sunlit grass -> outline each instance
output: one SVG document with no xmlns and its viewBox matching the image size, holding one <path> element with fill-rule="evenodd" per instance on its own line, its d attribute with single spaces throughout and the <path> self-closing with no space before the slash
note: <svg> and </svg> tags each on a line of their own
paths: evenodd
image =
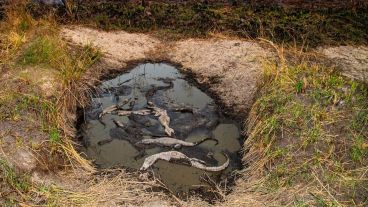
<svg viewBox="0 0 368 207">
<path fill-rule="evenodd" d="M 90 44 L 80 47 L 67 45 L 59 36 L 59 27 L 51 15 L 46 15 L 36 20 L 24 10 L 26 1 L 19 0 L 10 5 L 6 10 L 6 21 L 0 23 L 0 69 L 7 68 L 9 77 L 2 79 L 0 94 L 0 121 L 9 122 L 16 125 L 22 121 L 26 121 L 47 135 L 49 139 L 44 141 L 42 146 L 29 146 L 32 150 L 36 150 L 37 159 L 42 159 L 42 164 L 49 168 L 56 168 L 70 166 L 74 167 L 78 165 L 90 172 L 94 169 L 87 160 L 83 159 L 75 149 L 68 130 L 74 123 L 69 116 L 79 104 L 81 92 L 91 86 L 84 86 L 84 76 L 90 67 L 99 60 L 101 54 L 97 48 Z M 29 185 L 28 189 L 16 190 L 8 203 L 12 206 L 22 201 L 30 202 L 33 196 L 44 196 L 33 183 L 28 183 L 24 180 L 25 184 Z M 38 83 L 45 78 L 52 77 L 53 91 L 50 95 L 46 96 Z M 46 202 L 50 207 L 57 203 L 52 197 L 55 192 L 49 186 L 43 192 L 50 195 L 51 200 Z M 14 182 L 10 184 L 10 188 L 15 189 L 23 187 Z M 23 175 L 18 173 L 8 174 L 15 178 Z M 7 167 L 7 172 L 13 172 L 11 167 Z M 43 71 L 48 74 L 43 77 Z M 2 181 L 0 176 L 0 187 Z"/>
<path fill-rule="evenodd" d="M 312 200 L 314 205 L 331 206 L 349 206 L 353 205 L 364 206 L 368 202 L 364 196 L 368 194 L 368 177 L 365 173 L 368 163 L 368 127 L 366 106 L 368 106 L 368 85 L 344 78 L 333 70 L 322 66 L 305 64 L 280 67 L 271 64 L 266 66 L 261 92 L 252 109 L 250 123 L 250 136 L 247 141 L 252 144 L 251 148 L 262 153 L 262 161 L 268 169 L 266 179 L 262 186 L 270 193 L 301 184 L 305 185 L 316 182 L 316 188 L 323 188 L 319 195 L 315 194 Z M 296 202 L 296 206 L 303 206 L 303 202 Z M 327 184 L 329 188 L 322 187 Z"/>
<path fill-rule="evenodd" d="M 55 59 L 56 59 L 61 55 L 62 51 L 60 48 L 60 41 L 59 41 L 54 37 L 50 37 L 46 36 L 44 37 L 38 37 L 30 43 L 29 47 L 25 49 L 25 50 L 19 59 L 19 63 L 23 65 L 45 65 L 50 66 L 54 60 Z"/>
</svg>

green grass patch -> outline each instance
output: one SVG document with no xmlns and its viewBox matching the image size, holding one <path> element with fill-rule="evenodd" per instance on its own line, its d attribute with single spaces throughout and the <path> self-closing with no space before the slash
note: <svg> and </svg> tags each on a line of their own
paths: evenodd
<svg viewBox="0 0 368 207">
<path fill-rule="evenodd" d="M 75 151 L 72 144 L 68 138 L 70 127 L 75 122 L 69 121 L 70 113 L 76 113 L 67 106 L 77 107 L 79 102 L 71 102 L 64 97 L 72 97 L 78 101 L 81 96 L 75 94 L 79 91 L 88 91 L 90 85 L 85 84 L 83 77 L 87 71 L 101 56 L 99 50 L 92 45 L 87 45 L 83 47 L 68 47 L 64 41 L 59 37 L 59 28 L 52 16 L 35 19 L 27 15 L 23 9 L 15 6 L 13 10 L 9 10 L 6 15 L 10 19 L 5 22 L 0 22 L 0 67 L 1 75 L 7 74 L 0 82 L 0 122 L 6 122 L 17 126 L 26 133 L 32 126 L 48 135 L 49 140 L 43 140 L 42 147 L 20 137 L 16 138 L 17 145 L 21 143 L 34 150 L 42 170 L 51 170 L 63 168 L 72 162 L 85 164 L 86 168 L 90 166 Z M 33 205 L 57 206 L 58 201 L 55 197 L 55 189 L 51 186 L 40 187 L 28 182 L 28 176 L 17 172 L 4 161 L 0 159 L 0 206 L 17 206 L 21 202 Z M 43 77 L 55 78 L 55 94 L 45 94 L 40 84 Z M 38 77 L 23 76 L 26 74 L 41 74 L 44 70 L 48 72 L 46 76 Z M 26 66 L 32 66 L 29 73 Z M 22 15 L 28 17 L 23 20 Z"/>
<path fill-rule="evenodd" d="M 0 120 L 9 120 L 16 121 L 20 119 L 24 118 L 27 113 L 31 112 L 35 114 L 40 122 L 39 124 L 42 130 L 48 133 L 51 141 L 55 142 L 60 141 L 60 135 L 57 129 L 58 125 L 57 112 L 57 107 L 53 102 L 46 99 L 39 95 L 15 93 L 8 90 L 6 97 L 0 97 Z"/>
<path fill-rule="evenodd" d="M 9 191 L 9 189 L 11 189 L 24 193 L 29 191 L 30 187 L 30 184 L 27 177 L 18 175 L 17 174 L 7 163 L 7 162 L 1 159 L 0 160 L 0 185 L 6 183 Z M 6 190 L 4 185 L 2 189 Z"/>
<path fill-rule="evenodd" d="M 46 37 L 38 37 L 33 41 L 30 44 L 28 48 L 24 51 L 19 60 L 20 65 L 46 65 L 48 66 L 52 64 L 55 59 L 59 58 L 62 52 L 60 48 L 60 42 L 58 41 L 54 38 L 45 36 Z"/>
<path fill-rule="evenodd" d="M 342 204 L 346 206 L 364 206 L 368 204 L 367 196 L 368 192 L 368 176 L 365 172 L 368 165 L 368 112 L 366 108 L 368 104 L 368 85 L 345 79 L 337 73 L 330 69 L 317 66 L 298 65 L 279 69 L 275 66 L 267 67 L 264 82 L 258 98 L 251 111 L 252 117 L 256 118 L 250 129 L 250 139 L 258 143 L 266 150 L 264 156 L 267 161 L 264 165 L 268 168 L 266 181 L 263 186 L 271 193 L 283 188 L 287 188 L 297 185 L 306 185 L 311 182 L 322 183 L 329 186 L 330 191 L 336 192 L 333 199 L 326 190 L 321 194 L 315 196 L 311 202 L 320 206 L 338 206 Z M 316 175 L 320 181 L 316 181 Z"/>
<path fill-rule="evenodd" d="M 69 86 L 72 84 L 76 84 L 81 78 L 86 71 L 95 63 L 101 58 L 102 54 L 99 49 L 91 45 L 85 45 L 85 46 L 76 51 L 72 54 L 66 54 L 60 57 L 56 62 L 57 65 L 59 65 L 59 78 L 63 85 L 64 86 Z"/>
</svg>

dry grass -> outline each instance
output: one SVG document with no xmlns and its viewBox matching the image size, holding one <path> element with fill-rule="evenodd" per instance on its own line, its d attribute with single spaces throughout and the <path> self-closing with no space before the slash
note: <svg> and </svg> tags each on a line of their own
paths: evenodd
<svg viewBox="0 0 368 207">
<path fill-rule="evenodd" d="M 368 201 L 368 176 L 367 171 L 368 157 L 368 136 L 367 132 L 368 122 L 368 115 L 366 107 L 368 103 L 368 88 L 365 84 L 346 79 L 332 69 L 302 61 L 294 64 L 265 64 L 265 76 L 262 81 L 259 95 L 251 111 L 247 126 L 249 137 L 246 141 L 243 161 L 250 167 L 243 172 L 244 181 L 239 181 L 234 195 L 230 195 L 229 204 L 245 205 L 257 198 L 253 205 L 280 206 L 366 206 Z M 242 198 L 244 194 L 244 199 L 237 199 L 233 197 Z M 283 54 L 282 59 L 287 59 Z"/>
<path fill-rule="evenodd" d="M 1 80 L 0 103 L 1 121 L 13 121 L 28 120 L 35 123 L 35 127 L 40 127 L 40 131 L 49 134 L 49 140 L 44 140 L 42 146 L 34 152 L 43 167 L 49 170 L 63 168 L 68 164 L 76 168 L 83 168 L 89 172 L 95 171 L 89 162 L 82 158 L 75 150 L 71 137 L 71 126 L 76 119 L 69 114 L 75 114 L 76 106 L 84 106 L 81 97 L 86 97 L 85 91 L 90 85 L 85 85 L 86 81 L 82 81 L 86 72 L 100 57 L 99 50 L 90 45 L 86 45 L 82 48 L 71 48 L 59 38 L 57 25 L 50 15 L 38 20 L 33 19 L 25 10 L 26 1 L 19 0 L 13 2 L 6 7 L 6 21 L 0 23 L 0 55 Z M 26 73 L 31 68 L 41 67 L 51 71 L 51 74 L 55 74 L 55 79 L 58 84 L 50 86 L 56 88 L 50 97 L 45 95 L 37 84 L 32 80 L 42 79 L 42 73 Z M 24 192 L 18 191 L 15 185 L 6 185 L 11 189 L 15 189 L 19 196 L 14 196 L 17 202 L 32 200 L 32 190 L 28 189 Z M 19 126 L 19 130 L 23 130 L 23 126 Z M 21 195 L 28 192 L 27 197 Z M 30 182 L 26 178 L 24 182 Z"/>
<path fill-rule="evenodd" d="M 70 184 L 62 188 L 55 186 L 44 187 L 41 192 L 46 199 L 47 205 L 58 206 L 114 206 L 125 205 L 132 203 L 139 205 L 146 201 L 154 199 L 163 199 L 168 200 L 169 198 L 165 194 L 156 192 L 157 193 L 151 193 L 156 187 L 156 189 L 160 187 L 155 181 L 143 180 L 139 181 L 136 179 L 137 175 L 128 173 L 123 170 L 108 170 L 104 171 L 101 171 L 97 174 L 87 174 L 83 171 L 80 171 L 78 175 L 74 174 L 67 174 L 61 178 L 75 182 L 67 182 Z M 80 184 L 80 179 L 84 180 L 84 184 Z"/>
</svg>

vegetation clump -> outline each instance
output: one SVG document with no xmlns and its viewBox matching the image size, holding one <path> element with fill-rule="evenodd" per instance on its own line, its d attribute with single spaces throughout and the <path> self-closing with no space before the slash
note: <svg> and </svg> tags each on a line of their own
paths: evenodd
<svg viewBox="0 0 368 207">
<path fill-rule="evenodd" d="M 366 175 L 368 163 L 368 115 L 367 111 L 368 101 L 368 88 L 366 84 L 346 79 L 330 68 L 317 65 L 303 64 L 280 67 L 275 65 L 267 66 L 260 93 L 252 109 L 249 121 L 249 137 L 246 143 L 250 151 L 245 154 L 244 161 L 249 161 L 254 158 L 255 154 L 260 155 L 257 163 L 261 163 L 257 171 L 252 173 L 266 177 L 259 188 L 270 194 L 298 186 L 298 190 L 305 189 L 309 195 L 297 192 L 293 202 L 297 206 L 364 206 L 368 204 L 368 184 Z"/>
<path fill-rule="evenodd" d="M 64 168 L 74 162 L 84 162 L 86 167 L 90 167 L 86 161 L 76 152 L 70 138 L 70 127 L 73 123 L 73 119 L 68 116 L 80 103 L 77 90 L 83 86 L 81 80 L 90 67 L 101 58 L 100 50 L 92 45 L 87 45 L 80 47 L 69 47 L 65 41 L 60 39 L 58 26 L 51 14 L 36 20 L 26 10 L 27 1 L 18 0 L 8 5 L 5 10 L 5 21 L 0 21 L 0 123 L 0 144 L 3 148 L 3 141 L 9 133 L 6 123 L 16 126 L 15 131 L 30 131 L 30 127 L 46 134 L 49 139 L 43 140 L 41 145 L 32 144 L 32 140 L 28 140 L 23 137 L 17 138 L 15 148 L 24 147 L 35 152 L 41 170 L 50 170 Z M 35 197 L 43 205 L 49 205 L 48 201 L 55 202 L 50 198 L 55 194 L 53 186 L 36 186 L 30 180 L 29 175 L 19 171 L 0 158 L 0 205 L 12 206 L 26 202 L 31 202 Z M 48 85 L 48 81 L 56 81 L 56 85 Z M 2 148 L 0 152 L 1 157 L 4 153 Z M 47 88 L 39 87 L 43 85 Z"/>
</svg>

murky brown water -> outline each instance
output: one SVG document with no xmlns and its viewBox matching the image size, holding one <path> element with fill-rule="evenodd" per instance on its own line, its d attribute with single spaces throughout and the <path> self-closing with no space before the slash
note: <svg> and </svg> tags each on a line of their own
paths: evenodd
<svg viewBox="0 0 368 207">
<path fill-rule="evenodd" d="M 100 168 L 123 167 L 139 170 L 147 156 L 165 151 L 176 150 L 185 154 L 189 157 L 194 157 L 205 161 L 208 166 L 219 166 L 226 161 L 225 153 L 230 157 L 230 166 L 223 172 L 207 172 L 191 167 L 179 162 L 174 163 L 163 161 L 159 161 L 153 165 L 152 171 L 156 177 L 160 177 L 163 183 L 172 191 L 176 193 L 185 193 L 200 186 L 205 189 L 208 185 L 204 180 L 207 176 L 216 181 L 226 176 L 239 167 L 240 162 L 237 154 L 241 148 L 240 141 L 240 129 L 238 123 L 223 116 L 220 109 L 210 97 L 194 86 L 186 81 L 176 68 L 167 64 L 141 64 L 129 72 L 104 82 L 98 87 L 100 91 L 92 98 L 92 106 L 86 113 L 85 122 L 82 126 L 82 133 L 85 145 L 85 153 Z M 217 139 L 219 143 L 210 140 L 194 147 L 184 147 L 180 149 L 176 149 L 154 146 L 147 148 L 139 148 L 133 144 L 139 140 L 161 136 L 166 136 L 163 128 L 156 117 L 152 115 L 143 116 L 139 115 L 119 116 L 113 113 L 104 115 L 99 120 L 98 115 L 107 107 L 124 102 L 127 98 L 131 102 L 121 107 L 126 110 L 139 110 L 147 107 L 147 102 L 151 101 L 157 106 L 166 110 L 171 119 L 170 125 L 175 131 L 174 138 L 192 142 L 199 141 L 207 137 Z M 186 111 L 177 111 L 178 106 L 193 109 L 193 113 Z M 118 128 L 113 120 L 119 121 L 125 125 L 126 129 Z"/>
</svg>

